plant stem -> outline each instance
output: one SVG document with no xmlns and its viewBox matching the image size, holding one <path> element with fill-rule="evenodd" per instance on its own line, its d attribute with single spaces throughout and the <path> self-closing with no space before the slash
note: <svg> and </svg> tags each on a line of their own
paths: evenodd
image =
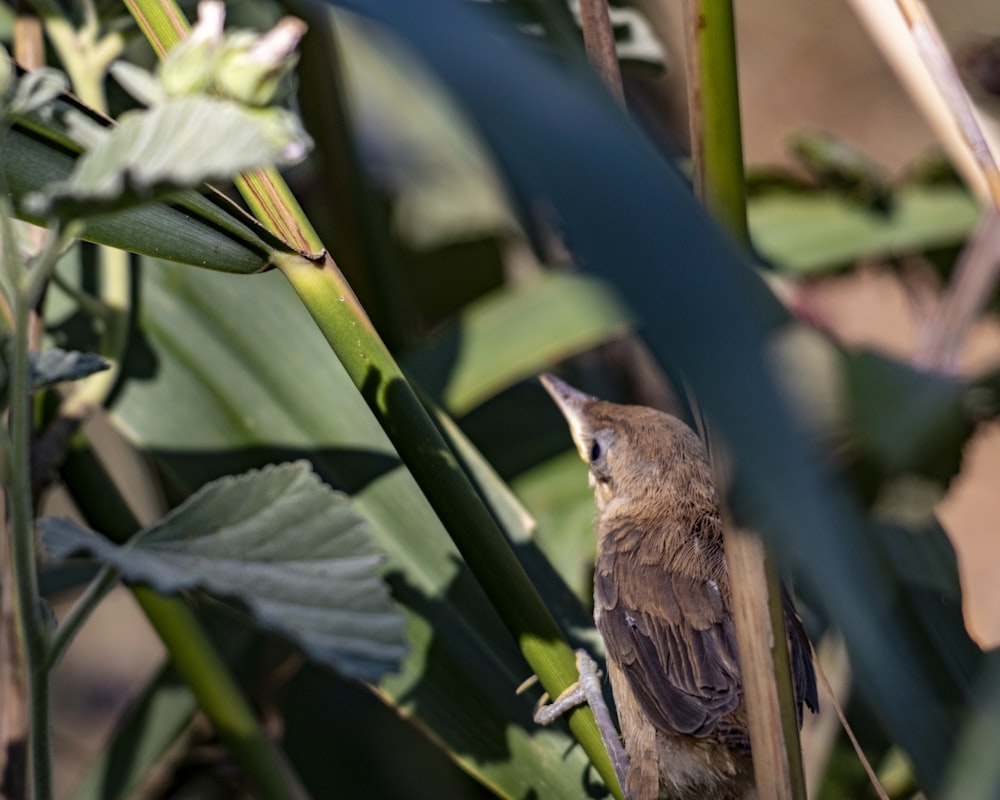
<svg viewBox="0 0 1000 800">
<path fill-rule="evenodd" d="M 133 594 L 170 653 L 172 662 L 191 688 L 201 708 L 210 719 L 215 729 L 244 769 L 253 764 L 247 771 L 261 795 L 274 800 L 294 800 L 306 798 L 307 794 L 276 748 L 270 742 L 215 649 L 192 612 L 179 599 L 163 597 L 147 587 L 132 587 Z"/>
<path fill-rule="evenodd" d="M 28 755 L 31 776 L 32 796 L 38 800 L 50 800 L 52 791 L 48 706 L 49 693 L 44 623 L 39 610 L 39 605 L 30 479 L 31 395 L 29 381 L 28 348 L 28 329 L 30 306 L 25 292 L 15 276 L 13 359 L 10 374 L 10 403 L 11 449 L 6 485 L 9 513 L 15 605 L 19 637 L 24 646 L 30 711 Z"/>
<path fill-rule="evenodd" d="M 733 9 L 731 0 L 685 0 L 684 5 L 688 52 L 687 74 L 692 157 L 693 163 L 692 175 L 695 192 L 710 213 L 737 240 L 748 246 L 750 241 L 747 219 Z"/>
<path fill-rule="evenodd" d="M 104 327 L 100 351 L 113 364 L 111 369 L 93 375 L 78 383 L 61 408 L 60 414 L 79 422 L 94 408 L 103 404 L 119 377 L 121 363 L 128 340 L 127 316 L 131 298 L 131 277 L 128 252 L 107 246 L 100 246 L 101 268 L 100 295 L 105 312 L 101 317 Z M 79 30 L 73 28 L 60 7 L 52 0 L 34 0 L 42 15 L 46 31 L 71 79 L 73 91 L 87 105 L 105 114 L 108 110 L 104 84 L 109 65 L 120 53 L 124 46 L 124 38 L 116 32 L 98 39 L 99 29 L 92 7 L 88 7 L 87 20 Z"/>
<path fill-rule="evenodd" d="M 467 563 L 549 695 L 555 697 L 577 680 L 575 656 L 515 555 L 493 515 L 489 511 L 418 398 L 368 322 L 345 281 L 328 258 L 323 268 L 301 256 L 279 254 L 275 259 L 366 401 L 452 538 Z M 615 797 L 622 797 L 612 765 L 589 707 L 581 706 L 569 714 L 568 725 Z"/>
<path fill-rule="evenodd" d="M 731 601 L 744 684 L 756 784 L 759 796 L 781 800 L 802 799 L 806 796 L 786 635 L 780 576 L 768 559 L 760 536 L 740 528 L 728 517 L 723 532 L 731 585 Z M 751 245 L 746 210 L 734 19 L 732 0 L 685 0 L 684 9 L 688 43 L 688 80 L 693 182 L 695 191 L 713 217 L 744 246 Z M 725 478 L 725 466 L 716 465 Z"/>
<path fill-rule="evenodd" d="M 76 634 L 89 617 L 91 613 L 118 581 L 119 573 L 117 569 L 106 565 L 100 571 L 61 622 L 50 639 L 46 662 L 46 669 L 53 670 Z"/>
<path fill-rule="evenodd" d="M 173 0 L 157 0 L 153 2 L 146 0 L 123 0 L 126 6 L 147 40 L 154 49 L 158 57 L 162 58 L 170 48 L 174 46 L 190 30 L 190 26 L 183 12 Z"/>
<path fill-rule="evenodd" d="M 588 58 L 609 90 L 621 106 L 625 104 L 624 90 L 607 0 L 580 0 L 580 17 L 586 51 Z"/>
</svg>

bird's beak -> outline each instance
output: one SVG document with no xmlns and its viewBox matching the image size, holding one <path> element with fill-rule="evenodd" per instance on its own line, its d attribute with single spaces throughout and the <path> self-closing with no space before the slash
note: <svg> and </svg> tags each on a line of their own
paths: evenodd
<svg viewBox="0 0 1000 800">
<path fill-rule="evenodd" d="M 541 374 L 539 380 L 553 399 L 570 426 L 572 437 L 581 456 L 584 460 L 589 462 L 591 445 L 591 430 L 587 419 L 586 408 L 598 399 L 576 389 L 560 379 L 550 374 Z"/>
</svg>

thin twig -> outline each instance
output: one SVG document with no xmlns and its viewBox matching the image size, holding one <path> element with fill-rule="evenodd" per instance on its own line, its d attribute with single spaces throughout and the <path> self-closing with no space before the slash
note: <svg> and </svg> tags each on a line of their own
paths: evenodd
<svg viewBox="0 0 1000 800">
<path fill-rule="evenodd" d="M 918 0 L 897 0 L 897 4 L 906 20 L 918 51 L 938 89 L 948 106 L 977 164 L 985 177 L 994 206 L 1000 209 L 1000 171 L 973 110 L 972 104 L 962 84 L 948 50 L 942 39 L 935 23 L 923 3 Z"/>
<path fill-rule="evenodd" d="M 51 638 L 47 656 L 46 668 L 50 670 L 55 668 L 66 649 L 100 602 L 117 583 L 119 576 L 118 570 L 110 565 L 104 565 L 61 622 Z"/>
<path fill-rule="evenodd" d="M 873 788 L 881 800 L 890 800 L 863 751 L 849 724 L 843 711 L 835 696 L 834 692 L 818 658 L 814 658 L 815 671 L 831 705 L 834 709 L 861 763 L 867 774 Z"/>
<path fill-rule="evenodd" d="M 933 131 L 966 184 L 979 198 L 986 198 L 989 194 L 986 181 L 963 136 L 942 94 L 938 91 L 908 31 L 905 18 L 893 0 L 846 0 L 872 41 L 885 59 L 920 113 Z"/>
<path fill-rule="evenodd" d="M 931 318 L 922 329 L 913 357 L 913 364 L 925 369 L 938 369 L 953 373 L 956 369 L 959 350 L 971 326 L 994 292 L 1000 268 L 1000 213 L 991 208 L 966 245 L 958 260 L 946 293 Z"/>
<path fill-rule="evenodd" d="M 936 312 L 922 331 L 913 358 L 914 363 L 924 368 L 954 370 L 959 348 L 972 324 L 994 292 L 1000 272 L 1000 181 L 1000 171 L 949 53 L 931 16 L 921 0 L 894 0 L 909 32 L 913 47 L 930 78 L 908 80 L 907 85 L 923 110 L 930 107 L 943 108 L 950 117 L 946 125 L 937 124 L 938 129 L 957 130 L 962 138 L 959 146 L 952 136 L 950 151 L 960 165 L 972 162 L 976 173 L 964 172 L 973 185 L 984 185 L 993 205 L 961 255 L 948 288 Z M 902 43 L 884 29 L 893 24 L 887 10 L 890 0 L 884 0 L 882 5 L 851 0 L 857 12 L 868 25 L 875 40 L 895 63 L 901 60 Z M 873 8 L 877 8 L 883 15 L 876 23 Z M 932 84 L 935 91 L 927 92 L 927 83 Z"/>
<path fill-rule="evenodd" d="M 580 0 L 580 15 L 585 47 L 588 58 L 611 93 L 621 105 L 625 104 L 624 91 L 607 0 Z"/>
</svg>

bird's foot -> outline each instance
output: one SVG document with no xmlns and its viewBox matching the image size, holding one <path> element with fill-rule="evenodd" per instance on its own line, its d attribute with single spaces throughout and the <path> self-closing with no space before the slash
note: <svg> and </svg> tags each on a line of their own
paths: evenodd
<svg viewBox="0 0 1000 800">
<path fill-rule="evenodd" d="M 579 680 L 563 691 L 551 704 L 546 702 L 548 695 L 543 695 L 535 709 L 533 717 L 535 722 L 541 725 L 548 725 L 567 712 L 584 703 L 590 706 L 593 713 L 606 748 L 611 759 L 620 784 L 624 787 L 627 770 L 627 761 L 618 732 L 613 722 L 602 692 L 600 683 L 601 673 L 596 663 L 585 650 L 580 649 L 575 652 Z"/>
</svg>

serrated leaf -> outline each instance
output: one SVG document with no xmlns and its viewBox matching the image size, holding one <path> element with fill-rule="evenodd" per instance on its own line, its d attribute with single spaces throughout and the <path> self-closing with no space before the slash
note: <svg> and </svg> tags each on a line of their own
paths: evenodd
<svg viewBox="0 0 1000 800">
<path fill-rule="evenodd" d="M 294 115 L 281 109 L 249 109 L 237 103 L 215 97 L 191 96 L 172 100 L 147 110 L 126 113 L 115 128 L 105 130 L 106 135 L 80 158 L 71 177 L 28 199 L 34 212 L 64 217 L 85 217 L 117 210 L 215 179 L 222 179 L 259 167 L 300 161 L 312 143 Z M 84 115 L 77 115 L 78 124 L 87 119 Z"/>
<path fill-rule="evenodd" d="M 365 520 L 355 512 L 346 496 L 323 485 L 306 462 L 295 462 L 218 480 L 208 484 L 163 519 L 140 532 L 130 544 L 121 547 L 65 518 L 40 521 L 44 545 L 54 557 L 65 558 L 84 550 L 117 567 L 125 580 L 147 584 L 163 594 L 199 588 L 219 597 L 239 600 L 262 626 L 288 636 L 316 660 L 329 664 L 348 675 L 372 681 L 395 669 L 405 653 L 404 621 L 375 570 L 382 559 L 370 538 Z"/>
<path fill-rule="evenodd" d="M 32 390 L 66 381 L 78 380 L 95 373 L 109 369 L 111 365 L 107 360 L 97 354 L 63 350 L 59 348 L 49 348 L 44 351 L 29 353 L 29 371 Z"/>
<path fill-rule="evenodd" d="M 217 270 L 245 274 L 266 270 L 271 252 L 289 248 L 219 193 L 200 194 L 187 190 L 171 198 L 171 203 L 153 203 L 89 219 L 81 239 Z M 0 168 L 5 174 L 7 189 L 16 214 L 29 222 L 44 224 L 45 218 L 27 207 L 27 197 L 41 187 L 67 180 L 75 167 L 79 151 L 59 122 L 71 109 L 83 113 L 87 109 L 72 97 L 60 96 L 51 119 L 35 116 L 20 117 L 7 133 L 0 151 Z"/>
</svg>

